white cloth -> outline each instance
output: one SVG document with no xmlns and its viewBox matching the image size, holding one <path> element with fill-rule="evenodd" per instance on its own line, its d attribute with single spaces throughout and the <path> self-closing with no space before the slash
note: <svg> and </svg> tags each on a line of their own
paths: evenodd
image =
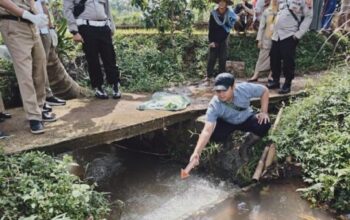
<svg viewBox="0 0 350 220">
<path fill-rule="evenodd" d="M 49 33 L 52 41 L 52 46 L 55 47 L 58 45 L 58 37 L 56 31 L 53 29 L 49 29 Z"/>
<path fill-rule="evenodd" d="M 24 11 L 22 17 L 22 18 L 26 19 L 30 21 L 34 24 L 37 25 L 38 28 L 40 28 L 44 27 L 48 25 L 48 17 L 46 15 L 40 14 L 35 15 L 27 11 Z"/>
<path fill-rule="evenodd" d="M 43 14 L 44 16 L 43 6 L 42 8 L 42 3 L 46 3 L 46 1 L 44 0 L 45 1 L 40 0 L 36 0 L 38 1 L 35 1 L 35 7 L 37 10 L 39 14 Z M 45 27 L 40 28 L 40 33 L 43 34 L 49 34 L 49 29 L 48 25 Z"/>
</svg>

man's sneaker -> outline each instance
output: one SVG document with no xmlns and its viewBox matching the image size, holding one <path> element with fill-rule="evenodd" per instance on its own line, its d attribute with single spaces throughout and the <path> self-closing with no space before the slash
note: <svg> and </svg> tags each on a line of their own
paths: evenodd
<svg viewBox="0 0 350 220">
<path fill-rule="evenodd" d="M 3 112 L 0 112 L 0 118 L 7 119 L 11 118 L 13 116 L 9 113 Z"/>
<path fill-rule="evenodd" d="M 55 116 L 56 115 L 51 114 L 53 113 L 46 112 L 42 112 L 42 121 L 47 122 L 55 122 L 57 120 Z"/>
<path fill-rule="evenodd" d="M 66 105 L 66 101 L 57 97 L 53 96 L 49 97 L 46 98 L 46 103 L 52 106 L 61 106 Z"/>
<path fill-rule="evenodd" d="M 270 89 L 279 89 L 280 87 L 280 83 L 279 82 L 271 81 L 273 82 L 269 82 L 267 85 L 267 88 Z"/>
<path fill-rule="evenodd" d="M 45 102 L 43 108 L 43 112 L 52 112 L 52 107 L 48 104 Z"/>
<path fill-rule="evenodd" d="M 95 97 L 99 98 L 100 99 L 108 99 L 108 95 L 107 94 L 102 87 L 98 87 L 96 88 L 95 89 Z"/>
<path fill-rule="evenodd" d="M 8 135 L 5 133 L 1 131 L 0 132 L 0 139 L 3 139 L 11 137 L 9 136 L 11 135 Z"/>
<path fill-rule="evenodd" d="M 114 99 L 118 99 L 121 98 L 120 85 L 120 83 L 116 83 L 118 84 L 113 85 L 112 92 L 113 90 L 112 95 L 112 96 Z"/>
<path fill-rule="evenodd" d="M 29 123 L 30 121 L 30 125 L 31 133 L 36 134 L 41 134 L 45 132 L 44 127 L 42 122 L 38 120 L 30 120 Z"/>
</svg>

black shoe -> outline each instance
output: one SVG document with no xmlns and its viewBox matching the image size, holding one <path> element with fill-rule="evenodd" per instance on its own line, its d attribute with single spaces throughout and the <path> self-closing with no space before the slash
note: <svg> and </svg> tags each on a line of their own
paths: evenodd
<svg viewBox="0 0 350 220">
<path fill-rule="evenodd" d="M 46 103 L 52 106 L 61 106 L 66 105 L 66 101 L 62 99 L 58 98 L 54 96 L 53 96 L 46 98 Z"/>
<path fill-rule="evenodd" d="M 55 115 L 52 114 L 48 112 L 42 112 L 42 121 L 47 122 L 55 122 L 57 120 L 55 116 Z"/>
<path fill-rule="evenodd" d="M 48 104 L 45 102 L 43 108 L 43 112 L 52 112 L 52 107 Z"/>
<path fill-rule="evenodd" d="M 0 112 L 0 118 L 4 119 L 8 119 L 12 117 L 10 113 L 2 112 Z"/>
<path fill-rule="evenodd" d="M 99 98 L 100 99 L 108 99 L 108 95 L 107 94 L 102 87 L 98 87 L 96 88 L 95 89 L 95 97 Z"/>
<path fill-rule="evenodd" d="M 273 81 L 271 83 L 270 81 L 267 85 L 267 88 L 270 89 L 279 89 L 280 87 L 280 83 Z"/>
<path fill-rule="evenodd" d="M 8 135 L 5 133 L 1 131 L 0 132 L 0 139 L 3 139 L 11 137 L 9 136 L 11 135 Z"/>
<path fill-rule="evenodd" d="M 112 96 L 114 99 L 118 99 L 121 98 L 120 85 L 120 83 L 118 83 L 112 86 L 114 87 L 112 88 L 113 92 Z"/>
<path fill-rule="evenodd" d="M 287 94 L 291 92 L 291 85 L 289 84 L 284 84 L 278 93 L 281 94 Z"/>
<path fill-rule="evenodd" d="M 29 123 L 30 121 L 30 125 L 31 133 L 36 134 L 41 134 L 45 132 L 45 130 L 42 122 L 38 120 L 30 120 Z"/>
</svg>

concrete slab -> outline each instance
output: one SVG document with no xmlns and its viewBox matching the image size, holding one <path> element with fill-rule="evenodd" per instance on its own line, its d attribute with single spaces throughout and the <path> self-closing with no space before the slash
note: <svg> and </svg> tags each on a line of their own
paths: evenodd
<svg viewBox="0 0 350 220">
<path fill-rule="evenodd" d="M 210 87 L 197 84 L 176 88 L 171 88 L 168 90 L 186 94 L 193 99 L 193 103 L 185 110 L 176 112 L 153 110 L 140 111 L 136 109 L 139 104 L 150 99 L 150 94 L 123 94 L 122 100 L 98 100 L 93 98 L 89 99 L 77 99 L 68 101 L 66 106 L 54 107 L 54 112 L 58 118 L 57 122 L 45 124 L 46 132 L 41 135 L 34 135 L 30 133 L 29 124 L 26 120 L 22 107 L 8 110 L 14 117 L 0 124 L 0 130 L 12 135 L 9 139 L 0 140 L 0 146 L 2 146 L 6 154 L 10 154 L 33 149 L 50 149 L 61 151 L 85 147 L 90 147 L 112 142 L 139 135 L 190 119 L 194 119 L 204 113 L 208 103 L 213 94 Z M 271 101 L 285 99 L 292 95 L 300 94 L 307 84 L 308 78 L 314 81 L 319 78 L 318 74 L 305 78 L 297 78 L 293 85 L 293 90 L 291 94 L 280 96 L 275 91 L 271 91 Z M 254 102 L 259 104 L 259 99 Z M 264 83 L 264 78 L 260 83 Z"/>
</svg>

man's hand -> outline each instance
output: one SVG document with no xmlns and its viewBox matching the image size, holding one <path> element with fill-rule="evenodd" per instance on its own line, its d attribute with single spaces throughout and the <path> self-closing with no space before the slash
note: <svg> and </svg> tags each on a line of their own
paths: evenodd
<svg viewBox="0 0 350 220">
<path fill-rule="evenodd" d="M 35 15 L 27 11 L 24 11 L 22 15 L 22 18 L 26 19 L 30 21 L 34 24 L 38 26 L 40 28 L 47 27 L 49 21 L 47 15 L 43 14 L 39 14 Z"/>
<path fill-rule="evenodd" d="M 261 112 L 256 115 L 256 116 L 258 120 L 258 123 L 261 124 L 265 124 L 271 121 L 270 120 L 270 119 L 268 114 L 263 112 Z"/>
<path fill-rule="evenodd" d="M 211 42 L 209 45 L 210 48 L 215 48 L 216 46 L 215 47 L 215 42 Z"/>
<path fill-rule="evenodd" d="M 261 41 L 257 41 L 257 46 L 260 50 L 262 48 L 262 44 Z"/>
<path fill-rule="evenodd" d="M 189 163 L 190 162 L 193 160 L 197 161 L 193 164 L 196 166 L 200 165 L 199 164 L 199 158 L 200 158 L 198 153 L 196 152 L 195 152 L 191 155 L 190 159 Z"/>
<path fill-rule="evenodd" d="M 56 47 L 58 44 L 58 37 L 56 32 L 55 29 L 49 29 L 49 33 L 51 38 L 53 47 Z"/>
<path fill-rule="evenodd" d="M 75 33 L 77 34 L 73 35 L 73 38 L 74 42 L 81 43 L 79 42 L 84 43 L 84 41 L 82 37 L 79 33 Z"/>
<path fill-rule="evenodd" d="M 299 39 L 294 35 L 293 34 L 293 39 L 297 44 L 299 41 Z"/>
</svg>

